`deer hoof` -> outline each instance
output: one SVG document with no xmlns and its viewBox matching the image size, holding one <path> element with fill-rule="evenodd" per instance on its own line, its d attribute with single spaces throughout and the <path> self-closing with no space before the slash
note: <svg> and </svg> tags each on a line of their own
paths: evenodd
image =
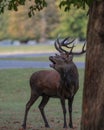
<svg viewBox="0 0 104 130">
<path fill-rule="evenodd" d="M 23 123 L 22 128 L 21 130 L 26 130 L 26 124 L 25 126 Z"/>
<path fill-rule="evenodd" d="M 67 125 L 64 125 L 63 128 L 67 128 Z"/>
<path fill-rule="evenodd" d="M 45 124 L 45 127 L 50 128 L 49 124 Z"/>
<path fill-rule="evenodd" d="M 68 125 L 70 126 L 68 127 L 73 128 L 73 125 L 71 124 Z"/>
<path fill-rule="evenodd" d="M 22 127 L 23 128 L 19 128 L 19 130 L 27 130 L 25 129 Z"/>
</svg>

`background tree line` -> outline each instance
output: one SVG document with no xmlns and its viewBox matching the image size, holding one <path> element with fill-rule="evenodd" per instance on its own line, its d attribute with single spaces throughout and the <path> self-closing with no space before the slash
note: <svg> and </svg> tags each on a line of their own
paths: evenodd
<svg viewBox="0 0 104 130">
<path fill-rule="evenodd" d="M 36 12 L 35 15 L 30 18 L 28 18 L 28 10 L 27 6 L 29 6 L 27 2 L 24 7 L 21 6 L 17 12 L 12 11 L 8 11 L 6 12 L 2 15 L 0 15 L 0 39 L 16 39 L 22 41 L 26 41 L 30 39 L 34 39 L 38 41 L 43 42 L 47 39 L 51 39 L 55 38 L 59 35 L 64 36 L 62 37 L 69 36 L 74 37 L 78 37 L 81 39 L 85 39 L 86 33 L 87 16 L 86 15 L 87 13 L 81 9 L 76 9 L 72 7 L 72 8 L 69 12 L 65 12 L 57 7 L 58 5 L 58 3 L 57 2 L 53 2 L 53 0 L 49 0 L 51 1 L 48 1 L 48 6 L 41 11 L 40 12 Z"/>
</svg>

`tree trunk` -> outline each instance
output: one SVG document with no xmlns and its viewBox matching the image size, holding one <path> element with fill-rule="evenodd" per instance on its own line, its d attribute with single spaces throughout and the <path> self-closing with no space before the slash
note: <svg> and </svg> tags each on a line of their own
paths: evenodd
<svg viewBox="0 0 104 130">
<path fill-rule="evenodd" d="M 85 76 L 84 89 L 83 98 L 82 115 L 81 126 L 81 130 L 104 130 L 104 0 L 95 0 L 92 5 L 90 9 L 89 16 L 88 28 L 87 33 L 87 46 L 86 63 Z"/>
</svg>

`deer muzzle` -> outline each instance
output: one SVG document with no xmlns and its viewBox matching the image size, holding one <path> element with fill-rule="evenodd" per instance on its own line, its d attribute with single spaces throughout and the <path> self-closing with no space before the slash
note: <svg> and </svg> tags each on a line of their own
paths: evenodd
<svg viewBox="0 0 104 130">
<path fill-rule="evenodd" d="M 51 65 L 50 63 L 50 67 L 54 68 L 56 63 L 53 56 L 50 56 L 49 59 L 52 63 Z"/>
</svg>

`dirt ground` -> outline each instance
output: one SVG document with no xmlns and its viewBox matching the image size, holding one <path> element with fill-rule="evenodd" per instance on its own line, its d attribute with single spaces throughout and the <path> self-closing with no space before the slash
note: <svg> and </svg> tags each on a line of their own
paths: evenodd
<svg viewBox="0 0 104 130">
<path fill-rule="evenodd" d="M 27 129 L 25 130 L 79 130 L 79 123 L 78 119 L 77 122 L 74 122 L 74 128 L 73 129 L 69 128 L 63 128 L 63 124 L 62 121 L 58 120 L 56 121 L 55 122 L 52 118 L 50 124 L 51 128 L 45 128 L 43 123 L 39 122 L 38 123 L 37 125 L 36 123 L 36 129 L 34 125 L 35 123 L 36 122 L 32 123 L 34 122 L 30 123 L 31 122 L 27 123 Z M 1 127 L 0 125 L 0 130 L 24 130 L 21 125 L 21 122 L 19 121 L 13 121 L 10 119 L 11 120 L 7 121 L 3 124 L 2 125 Z"/>
</svg>

